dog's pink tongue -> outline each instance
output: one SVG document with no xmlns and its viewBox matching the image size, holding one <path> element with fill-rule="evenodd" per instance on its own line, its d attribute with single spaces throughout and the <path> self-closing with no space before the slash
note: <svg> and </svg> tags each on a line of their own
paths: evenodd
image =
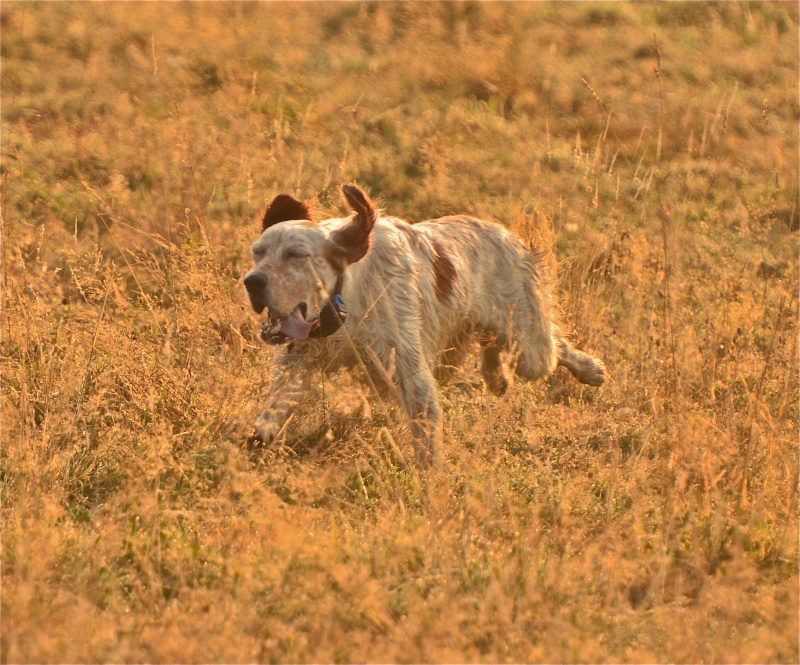
<svg viewBox="0 0 800 665">
<path fill-rule="evenodd" d="M 281 331 L 289 337 L 300 340 L 307 338 L 312 330 L 316 328 L 319 324 L 318 319 L 309 323 L 304 319 L 299 306 L 293 312 L 281 321 Z"/>
</svg>

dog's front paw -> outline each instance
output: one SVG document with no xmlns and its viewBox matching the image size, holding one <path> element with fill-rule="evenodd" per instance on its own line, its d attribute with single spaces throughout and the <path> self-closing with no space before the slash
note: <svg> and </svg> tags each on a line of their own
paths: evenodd
<svg viewBox="0 0 800 665">
<path fill-rule="evenodd" d="M 248 442 L 253 446 L 268 446 L 274 442 L 278 435 L 280 428 L 277 423 L 262 418 L 258 418 L 255 424 L 255 431 Z"/>
</svg>

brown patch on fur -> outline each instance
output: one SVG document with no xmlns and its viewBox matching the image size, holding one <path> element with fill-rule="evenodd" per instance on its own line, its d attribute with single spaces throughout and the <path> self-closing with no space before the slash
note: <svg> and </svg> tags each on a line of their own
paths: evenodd
<svg viewBox="0 0 800 665">
<path fill-rule="evenodd" d="M 438 300 L 444 304 L 454 295 L 455 285 L 457 277 L 455 266 L 445 252 L 440 243 L 433 240 L 434 256 L 432 265 L 435 279 L 435 290 Z"/>
<path fill-rule="evenodd" d="M 280 194 L 275 197 L 265 213 L 262 222 L 262 232 L 274 225 L 281 222 L 293 220 L 311 220 L 311 212 L 308 203 L 299 201 L 286 194 Z"/>
<path fill-rule="evenodd" d="M 342 189 L 345 198 L 355 213 L 351 221 L 341 228 L 331 234 L 330 239 L 332 246 L 330 258 L 337 263 L 345 262 L 347 264 L 353 263 L 363 258 L 368 252 L 371 246 L 371 234 L 378 217 L 378 209 L 365 192 L 355 185 L 345 185 Z"/>
</svg>

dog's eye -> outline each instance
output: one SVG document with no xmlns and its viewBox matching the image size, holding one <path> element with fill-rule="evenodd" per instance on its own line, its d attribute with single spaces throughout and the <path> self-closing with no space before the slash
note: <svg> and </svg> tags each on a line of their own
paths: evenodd
<svg viewBox="0 0 800 665">
<path fill-rule="evenodd" d="M 286 259 L 305 259 L 310 258 L 310 254 L 304 251 L 297 249 L 290 249 L 286 251 L 285 256 Z"/>
<path fill-rule="evenodd" d="M 260 247 L 252 247 L 252 254 L 254 261 L 259 262 L 265 255 L 265 250 Z"/>
</svg>

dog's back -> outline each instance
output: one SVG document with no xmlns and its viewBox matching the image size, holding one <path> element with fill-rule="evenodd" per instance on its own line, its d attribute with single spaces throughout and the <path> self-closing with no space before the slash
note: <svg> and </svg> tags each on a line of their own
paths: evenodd
<svg viewBox="0 0 800 665">
<path fill-rule="evenodd" d="M 499 371 L 499 351 L 513 348 L 516 353 L 516 373 L 532 379 L 551 373 L 558 363 L 567 368 L 581 382 L 597 386 L 605 381 L 605 368 L 601 361 L 572 347 L 555 322 L 545 267 L 538 252 L 525 244 L 520 237 L 499 224 L 456 214 L 411 225 L 398 218 L 380 217 L 375 229 L 373 261 L 367 256 L 365 267 L 374 262 L 370 281 L 384 291 L 388 288 L 380 275 L 393 265 L 391 280 L 398 281 L 404 299 L 413 297 L 423 340 L 431 363 L 445 350 L 461 345 L 470 338 L 477 337 L 482 347 L 484 365 L 494 365 L 493 376 Z M 507 384 L 501 380 L 497 392 L 502 392 Z"/>
</svg>

